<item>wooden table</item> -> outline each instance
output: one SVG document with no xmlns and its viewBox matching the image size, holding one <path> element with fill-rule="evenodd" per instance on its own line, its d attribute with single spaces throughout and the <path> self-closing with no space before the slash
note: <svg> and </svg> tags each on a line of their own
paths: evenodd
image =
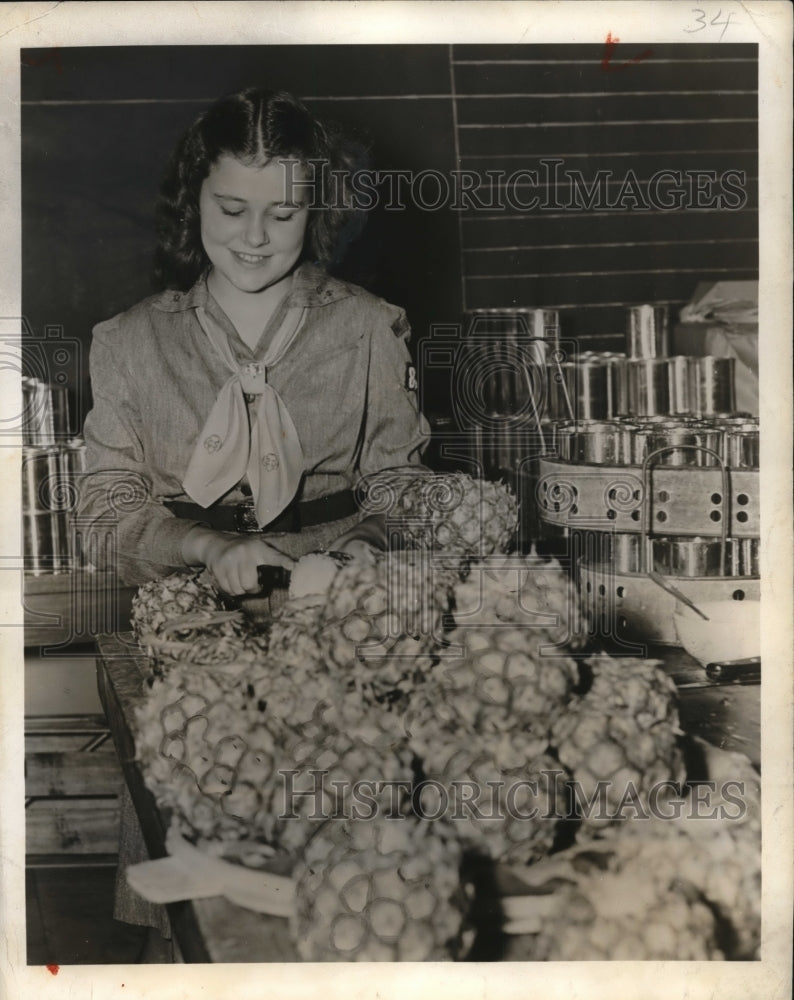
<svg viewBox="0 0 794 1000">
<path fill-rule="evenodd" d="M 235 905 L 220 897 L 168 905 L 169 918 L 185 962 L 242 962 L 297 961 L 286 919 L 265 916 Z M 703 669 L 681 649 L 659 648 L 649 649 L 649 655 L 660 659 L 679 687 L 681 720 L 684 729 L 726 750 L 739 750 L 760 766 L 760 684 L 710 682 Z M 129 633 L 98 639 L 98 684 L 101 698 L 123 770 L 152 859 L 165 856 L 165 819 L 147 788 L 134 757 L 134 707 L 142 700 L 144 679 L 148 671 L 147 662 Z"/>
</svg>

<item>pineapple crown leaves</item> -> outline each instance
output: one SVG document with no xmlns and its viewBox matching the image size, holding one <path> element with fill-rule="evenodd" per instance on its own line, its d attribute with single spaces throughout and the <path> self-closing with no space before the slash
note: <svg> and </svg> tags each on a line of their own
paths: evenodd
<svg viewBox="0 0 794 1000">
<path fill-rule="evenodd" d="M 652 902 L 652 909 L 657 909 L 674 894 L 689 906 L 705 903 L 717 918 L 722 931 L 720 938 L 731 958 L 752 958 L 760 933 L 760 841 L 738 831 L 738 843 L 724 823 L 704 837 L 702 820 L 687 815 L 676 821 L 656 820 L 623 824 L 604 839 L 575 846 L 534 867 L 533 878 L 540 878 L 545 870 L 576 883 L 577 891 L 590 901 L 593 912 L 603 916 L 611 904 L 618 916 L 626 911 L 626 896 L 620 901 L 620 886 L 631 885 L 630 894 Z M 559 920 L 570 920 L 572 912 L 567 908 L 559 913 Z"/>
<path fill-rule="evenodd" d="M 221 610 L 222 606 L 219 593 L 211 581 L 207 571 L 201 570 L 183 573 L 177 573 L 145 583 L 138 590 L 132 601 L 131 622 L 136 638 L 149 631 L 157 631 L 172 618 L 197 610 Z"/>
</svg>

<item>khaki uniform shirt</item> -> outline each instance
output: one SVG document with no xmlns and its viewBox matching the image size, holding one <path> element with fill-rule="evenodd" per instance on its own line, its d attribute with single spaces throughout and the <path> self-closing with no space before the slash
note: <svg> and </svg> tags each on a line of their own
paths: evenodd
<svg viewBox="0 0 794 1000">
<path fill-rule="evenodd" d="M 87 470 L 80 487 L 79 524 L 84 534 L 98 528 L 109 547 L 102 565 L 114 560 L 117 573 L 125 583 L 139 583 L 184 567 L 180 545 L 196 522 L 174 517 L 162 501 L 174 499 L 189 500 L 181 486 L 186 467 L 208 414 L 230 372 L 200 327 L 195 311 L 200 305 L 224 328 L 238 361 L 257 361 L 290 306 L 306 306 L 304 325 L 278 362 L 267 369 L 267 378 L 283 399 L 297 429 L 306 463 L 298 499 L 313 499 L 354 487 L 361 477 L 390 468 L 419 464 L 430 433 L 407 378 L 409 328 L 404 312 L 356 286 L 332 279 L 316 266 L 304 263 L 296 270 L 291 291 L 268 325 L 255 352 L 244 343 L 202 279 L 188 292 L 167 291 L 147 299 L 126 312 L 96 326 L 89 359 L 94 405 L 85 422 Z M 357 520 L 353 518 L 307 533 L 292 547 L 293 555 L 326 544 Z M 218 502 L 239 503 L 249 491 L 242 482 Z"/>
</svg>

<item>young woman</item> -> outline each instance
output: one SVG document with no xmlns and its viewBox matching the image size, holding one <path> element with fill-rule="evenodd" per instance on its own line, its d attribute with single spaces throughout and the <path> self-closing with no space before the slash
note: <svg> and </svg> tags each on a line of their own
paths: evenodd
<svg viewBox="0 0 794 1000">
<path fill-rule="evenodd" d="M 417 465 L 429 434 L 407 377 L 409 327 L 403 312 L 359 288 L 328 277 L 325 268 L 357 225 L 346 182 L 352 159 L 341 141 L 290 95 L 248 90 L 223 99 L 198 118 L 176 147 L 161 192 L 158 262 L 164 290 L 95 328 L 90 360 L 94 406 L 85 423 L 88 470 L 81 487 L 81 521 L 115 537 L 109 554 L 123 583 L 137 583 L 190 566 L 206 566 L 230 595 L 257 591 L 259 565 L 290 565 L 295 557 L 318 548 L 383 542 L 383 525 L 375 518 L 362 518 L 352 492 L 360 478 L 392 467 Z M 125 868 L 147 856 L 128 794 L 123 799 L 116 918 L 169 931 L 164 909 L 144 902 L 126 886 Z"/>
<path fill-rule="evenodd" d="M 352 491 L 361 477 L 389 468 L 418 464 L 429 434 L 407 377 L 409 327 L 402 310 L 325 273 L 357 222 L 348 184 L 352 159 L 343 142 L 289 95 L 248 89 L 219 101 L 192 125 L 175 149 L 162 189 L 158 259 L 164 291 L 95 328 L 90 360 L 94 407 L 85 421 L 88 472 L 80 492 L 83 523 L 110 524 L 115 534 L 115 562 L 122 581 L 135 584 L 189 566 L 209 566 L 222 589 L 234 595 L 258 590 L 258 565 L 290 565 L 294 557 L 320 547 L 339 547 L 358 539 L 376 544 L 382 541 L 382 525 L 359 514 Z"/>
</svg>

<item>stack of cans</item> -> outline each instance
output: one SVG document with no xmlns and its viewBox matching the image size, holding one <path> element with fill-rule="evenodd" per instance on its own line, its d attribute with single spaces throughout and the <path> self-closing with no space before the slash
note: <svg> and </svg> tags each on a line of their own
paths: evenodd
<svg viewBox="0 0 794 1000">
<path fill-rule="evenodd" d="M 642 467 L 670 466 L 697 469 L 757 470 L 759 466 L 759 430 L 757 418 L 735 412 L 735 362 L 733 358 L 670 356 L 668 319 L 665 307 L 639 306 L 628 309 L 625 354 L 587 351 L 570 360 L 548 365 L 550 427 L 549 454 L 573 465 L 633 468 L 636 476 L 642 475 Z M 687 578 L 759 576 L 759 538 L 728 536 L 722 523 L 719 536 L 643 534 L 639 531 L 605 532 L 586 530 L 599 538 L 599 558 L 607 559 L 618 573 L 635 574 L 651 567 L 665 576 Z M 741 506 L 751 501 L 740 492 L 736 497 L 741 522 Z"/>
<path fill-rule="evenodd" d="M 559 353 L 559 317 L 557 311 L 530 308 L 470 310 L 467 314 L 468 326 L 458 359 L 455 386 L 458 420 L 470 429 L 472 435 L 474 459 L 485 476 L 511 477 L 526 458 L 529 438 L 536 437 L 545 443 L 541 423 L 546 420 L 547 396 L 546 370 L 551 358 Z"/>
<path fill-rule="evenodd" d="M 658 465 L 702 467 L 718 467 L 721 461 L 730 468 L 758 468 L 758 424 L 751 418 L 742 418 L 741 421 L 660 416 L 621 417 L 609 420 L 559 421 L 553 425 L 549 438 L 552 450 L 564 461 L 591 465 L 640 466 L 651 456 Z"/>
<path fill-rule="evenodd" d="M 584 352 L 571 360 L 559 361 L 552 359 L 547 368 L 548 401 L 547 412 L 550 419 L 601 420 L 610 418 L 619 414 L 624 403 L 625 389 L 625 355 L 611 352 Z"/>
<path fill-rule="evenodd" d="M 70 438 L 68 400 L 66 388 L 49 385 L 36 379 L 26 378 L 23 382 L 23 416 L 22 499 L 23 533 L 26 569 L 35 576 L 68 572 L 74 564 L 72 546 L 71 517 L 77 502 L 77 480 L 85 465 L 85 446 L 80 438 Z"/>
</svg>

